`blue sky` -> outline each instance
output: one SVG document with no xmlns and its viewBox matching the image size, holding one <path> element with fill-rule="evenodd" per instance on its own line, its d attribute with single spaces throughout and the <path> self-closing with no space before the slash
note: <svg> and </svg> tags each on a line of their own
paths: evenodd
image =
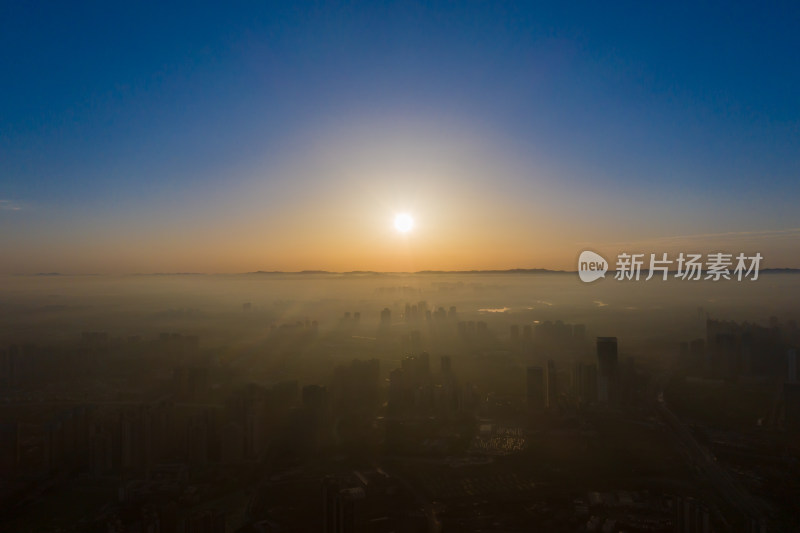
<svg viewBox="0 0 800 533">
<path fill-rule="evenodd" d="M 563 212 L 595 205 L 607 213 L 609 241 L 748 231 L 784 231 L 800 227 L 797 205 L 800 194 L 800 9 L 795 5 L 643 5 L 639 4 L 546 6 L 524 3 L 324 3 L 282 2 L 220 5 L 19 3 L 0 6 L 0 73 L 0 222 L 5 228 L 0 244 L 17 253 L 2 270 L 127 270 L 122 257 L 108 263 L 95 245 L 130 238 L 147 255 L 156 252 L 146 236 L 157 227 L 193 226 L 200 210 L 235 234 L 241 224 L 280 225 L 263 213 L 292 206 L 295 212 L 315 213 L 318 205 L 298 191 L 326 187 L 327 175 L 302 170 L 308 159 L 324 167 L 320 146 L 358 130 L 371 140 L 370 127 L 391 140 L 394 127 L 405 132 L 397 151 L 423 137 L 439 147 L 466 131 L 469 146 L 488 146 L 500 164 L 469 183 L 492 190 L 486 202 L 526 210 L 518 194 L 535 194 L 540 183 Z M 77 262 L 64 250 L 47 251 L 54 241 L 93 251 L 95 263 Z M 251 261 L 283 260 L 292 250 L 265 245 L 265 255 Z M 583 214 L 556 222 L 570 242 L 581 237 L 568 223 Z M 791 263 L 798 241 L 789 240 L 779 257 Z M 230 265 L 249 270 L 270 266 L 243 259 Z M 241 221 L 230 213 L 250 210 L 263 214 Z M 354 138 L 346 162 L 358 158 L 359 137 Z M 652 219 L 628 232 L 630 217 Z M 249 201 L 255 189 L 265 193 L 258 205 Z M 394 178 L 373 175 L 363 179 L 392 182 Z M 192 230 L 184 229 L 173 238 L 189 239 Z M 162 265 L 178 268 L 189 256 Z M 410 177 L 408 183 L 420 189 L 422 182 Z M 311 254 L 303 260 L 327 263 Z M 130 269 L 163 266 L 147 263 Z M 229 268 L 208 262 L 209 269 Z"/>
</svg>

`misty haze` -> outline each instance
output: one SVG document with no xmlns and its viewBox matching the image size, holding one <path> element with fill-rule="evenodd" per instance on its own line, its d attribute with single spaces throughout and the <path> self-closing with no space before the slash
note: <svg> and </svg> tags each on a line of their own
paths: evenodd
<svg viewBox="0 0 800 533">
<path fill-rule="evenodd" d="M 67 524 L 82 531 L 130 531 L 131 523 L 161 531 L 431 531 L 528 530 L 577 531 L 612 523 L 631 531 L 672 531 L 683 522 L 723 531 L 748 527 L 754 519 L 797 528 L 792 494 L 799 494 L 795 429 L 800 428 L 796 402 L 797 290 L 800 274 L 768 272 L 731 290 L 722 283 L 668 280 L 582 284 L 574 273 L 320 273 L 220 275 L 16 276 L 4 278 L 1 308 L 2 456 L 5 531 L 49 531 Z"/>
</svg>

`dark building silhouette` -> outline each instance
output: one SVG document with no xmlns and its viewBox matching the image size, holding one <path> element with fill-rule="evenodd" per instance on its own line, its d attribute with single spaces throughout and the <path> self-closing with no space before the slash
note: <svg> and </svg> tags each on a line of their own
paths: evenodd
<svg viewBox="0 0 800 533">
<path fill-rule="evenodd" d="M 327 408 L 328 402 L 328 395 L 326 387 L 318 385 L 308 385 L 303 387 L 302 392 L 302 404 L 304 407 L 316 410 L 323 410 Z"/>
<path fill-rule="evenodd" d="M 527 324 L 523 326 L 523 339 L 527 342 L 531 341 L 533 338 L 533 330 L 531 324 Z"/>
<path fill-rule="evenodd" d="M 380 372 L 379 361 L 375 359 L 364 361 L 356 359 L 348 366 L 342 365 L 335 368 L 332 387 L 333 403 L 337 409 L 345 411 L 357 411 L 370 408 L 375 405 L 379 397 L 380 383 L 379 376 Z"/>
<path fill-rule="evenodd" d="M 781 375 L 785 374 L 785 343 L 781 340 L 782 329 L 775 321 L 770 328 L 746 322 L 741 324 L 735 322 L 707 319 L 706 326 L 707 372 L 714 377 L 734 380 L 743 375 Z"/>
<path fill-rule="evenodd" d="M 450 356 L 441 356 L 441 372 L 443 375 L 447 375 L 451 374 L 452 370 L 452 362 Z"/>
<path fill-rule="evenodd" d="M 557 383 L 557 374 L 555 366 L 555 362 L 551 359 L 548 359 L 546 365 L 545 384 L 546 390 L 545 394 L 546 400 L 546 405 L 548 409 L 554 409 L 557 405 L 558 392 Z"/>
<path fill-rule="evenodd" d="M 675 505 L 674 528 L 675 533 L 711 533 L 712 530 L 711 525 L 710 512 L 707 506 L 698 501 L 693 498 L 676 498 Z"/>
<path fill-rule="evenodd" d="M 619 388 L 619 375 L 618 362 L 617 341 L 617 337 L 597 337 L 597 344 L 598 370 L 598 401 L 606 403 L 614 403 L 618 400 Z"/>
<path fill-rule="evenodd" d="M 322 530 L 325 533 L 368 533 L 410 532 L 427 531 L 426 522 L 423 515 L 414 516 L 413 497 L 393 478 L 380 469 L 355 471 L 346 476 L 328 476 L 323 480 L 322 489 L 323 525 Z"/>
<path fill-rule="evenodd" d="M 798 367 L 797 350 L 793 348 L 789 348 L 786 353 L 786 361 L 787 359 L 786 370 L 787 372 L 786 381 L 790 383 L 796 383 L 798 380 Z"/>
<path fill-rule="evenodd" d="M 785 383 L 783 387 L 783 394 L 785 409 L 785 423 L 787 430 L 794 433 L 800 431 L 800 383 Z"/>
<path fill-rule="evenodd" d="M 579 405 L 584 405 L 598 401 L 598 393 L 597 389 L 598 381 L 597 366 L 579 361 L 573 364 L 572 382 L 573 392 Z"/>
</svg>

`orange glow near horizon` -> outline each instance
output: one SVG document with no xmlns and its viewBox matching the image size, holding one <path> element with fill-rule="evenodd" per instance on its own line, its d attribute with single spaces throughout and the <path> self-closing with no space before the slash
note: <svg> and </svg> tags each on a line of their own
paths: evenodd
<svg viewBox="0 0 800 533">
<path fill-rule="evenodd" d="M 467 127 L 394 122 L 391 129 L 380 123 L 359 124 L 343 132 L 337 129 L 309 136 L 302 158 L 290 155 L 280 161 L 251 161 L 220 188 L 182 190 L 129 210 L 101 206 L 67 218 L 56 210 L 23 210 L 12 212 L 8 236 L 0 274 L 59 272 L 67 274 L 113 274 L 171 272 L 233 273 L 259 271 L 299 271 L 303 270 L 407 272 L 426 270 L 473 270 L 531 268 L 574 270 L 579 253 L 586 248 L 610 256 L 621 251 L 664 252 L 729 250 L 733 252 L 761 252 L 767 267 L 796 266 L 799 231 L 704 233 L 694 228 L 726 227 L 711 214 L 676 219 L 673 206 L 666 200 L 654 208 L 589 182 L 577 189 L 544 159 L 515 156 L 506 149 L 506 143 Z"/>
</svg>

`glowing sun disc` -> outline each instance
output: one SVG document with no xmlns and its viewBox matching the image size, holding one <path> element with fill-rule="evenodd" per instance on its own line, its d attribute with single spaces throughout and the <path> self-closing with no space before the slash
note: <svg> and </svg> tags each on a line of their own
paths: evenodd
<svg viewBox="0 0 800 533">
<path fill-rule="evenodd" d="M 396 215 L 394 222 L 394 226 L 396 230 L 402 233 L 408 233 L 413 228 L 414 224 L 413 218 L 408 214 L 405 213 Z"/>
</svg>

